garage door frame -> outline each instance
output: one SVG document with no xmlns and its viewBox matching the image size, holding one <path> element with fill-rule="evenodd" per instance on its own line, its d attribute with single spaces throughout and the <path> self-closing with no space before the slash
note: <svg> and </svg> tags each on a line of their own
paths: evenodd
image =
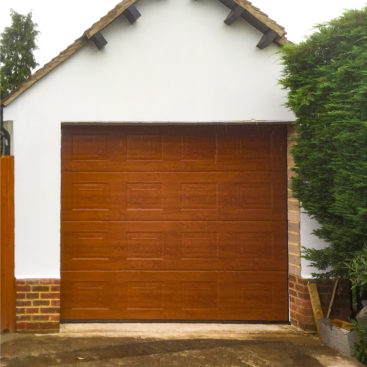
<svg viewBox="0 0 367 367">
<path fill-rule="evenodd" d="M 145 126 L 148 124 L 138 124 L 134 123 L 128 124 L 93 124 L 87 123 L 83 124 L 65 123 L 66 124 L 62 124 L 62 126 L 96 126 L 94 125 L 103 126 L 115 126 L 119 125 L 124 126 Z M 217 125 L 230 125 L 228 126 L 235 125 L 233 126 L 240 125 L 244 125 L 241 123 L 242 124 L 228 123 L 224 123 L 216 124 L 218 123 L 214 123 L 212 124 L 193 124 L 190 126 L 203 126 L 203 125 L 207 126 L 212 125 L 212 126 Z M 187 126 L 187 124 L 177 123 L 171 123 L 169 124 L 154 124 L 155 126 L 160 125 Z M 289 256 L 288 259 L 288 271 L 290 267 L 290 266 L 294 266 L 294 260 L 291 264 L 290 261 L 294 259 Z M 270 123 L 268 124 L 261 124 L 262 126 L 267 125 L 277 125 L 279 124 Z M 288 167 L 290 166 L 289 157 L 288 155 Z M 253 126 L 253 124 L 246 124 L 246 126 Z M 61 296 L 62 298 L 63 291 L 62 289 L 61 292 Z M 287 125 L 283 123 L 282 123 L 281 125 Z M 149 124 L 150 127 L 153 124 Z M 288 130 L 288 134 L 289 136 L 289 132 Z M 286 171 L 284 174 L 286 175 Z M 289 172 L 288 175 L 289 177 Z"/>
</svg>

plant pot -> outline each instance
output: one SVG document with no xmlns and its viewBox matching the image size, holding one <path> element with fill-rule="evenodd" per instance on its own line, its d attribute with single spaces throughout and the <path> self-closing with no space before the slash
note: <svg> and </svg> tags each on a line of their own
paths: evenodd
<svg viewBox="0 0 367 367">
<path fill-rule="evenodd" d="M 330 347 L 348 355 L 353 356 L 354 346 L 357 340 L 356 333 L 351 329 L 353 325 L 339 320 L 332 320 L 325 318 L 321 318 L 323 319 L 319 319 L 320 337 L 324 344 L 328 345 Z"/>
</svg>

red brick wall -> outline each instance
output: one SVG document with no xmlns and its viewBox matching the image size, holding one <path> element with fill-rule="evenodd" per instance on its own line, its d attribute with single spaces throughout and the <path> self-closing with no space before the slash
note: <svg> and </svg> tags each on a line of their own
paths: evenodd
<svg viewBox="0 0 367 367">
<path fill-rule="evenodd" d="M 294 161 L 291 152 L 291 147 L 295 144 L 292 140 L 296 135 L 294 128 L 290 126 L 288 128 L 288 211 L 288 256 L 289 278 L 289 292 L 290 320 L 292 325 L 305 331 L 316 331 L 312 309 L 308 293 L 307 285 L 307 281 L 303 280 L 301 276 L 301 255 L 300 232 L 300 208 L 299 201 L 293 195 L 291 188 L 291 179 L 294 175 L 292 169 L 294 166 Z"/>
<path fill-rule="evenodd" d="M 301 272 L 301 257 L 300 234 L 300 207 L 299 202 L 293 195 L 291 188 L 291 179 L 295 173 L 291 170 L 294 166 L 294 161 L 291 152 L 292 147 L 295 143 L 291 140 L 296 136 L 295 129 L 290 126 L 288 128 L 288 154 L 287 158 L 288 170 L 288 261 L 289 273 L 296 276 L 300 276 Z"/>
<path fill-rule="evenodd" d="M 291 324 L 305 331 L 316 331 L 312 308 L 307 285 L 307 280 L 303 279 L 299 276 L 289 275 L 290 310 L 290 314 Z M 330 316 L 331 319 L 340 319 L 346 321 L 350 321 L 351 304 L 350 287 L 348 281 L 339 283 L 336 293 Z M 334 283 L 332 280 L 318 281 L 317 286 L 321 304 L 325 318 L 326 317 L 328 310 L 332 294 Z"/>
<path fill-rule="evenodd" d="M 294 174 L 292 170 L 294 163 L 291 151 L 292 146 L 295 144 L 292 140 L 296 135 L 294 128 L 290 126 L 288 128 L 288 247 L 289 269 L 289 284 L 290 318 L 291 324 L 305 331 L 316 331 L 310 299 L 307 286 L 307 280 L 302 279 L 301 274 L 301 254 L 300 231 L 300 206 L 298 200 L 293 197 L 291 186 L 291 179 Z M 343 281 L 338 288 L 330 317 L 348 321 L 351 308 L 350 293 L 350 288 L 348 284 Z M 321 303 L 325 317 L 327 313 L 334 283 L 333 281 L 323 281 L 318 283 L 318 289 Z"/>
<path fill-rule="evenodd" d="M 293 275 L 289 275 L 289 286 L 290 308 L 290 318 L 291 324 L 302 330 L 312 332 L 316 331 L 312 308 L 308 291 L 307 280 L 302 279 L 301 276 Z"/>
<path fill-rule="evenodd" d="M 16 329 L 19 331 L 52 330 L 59 330 L 60 312 L 60 279 L 16 279 Z"/>
</svg>

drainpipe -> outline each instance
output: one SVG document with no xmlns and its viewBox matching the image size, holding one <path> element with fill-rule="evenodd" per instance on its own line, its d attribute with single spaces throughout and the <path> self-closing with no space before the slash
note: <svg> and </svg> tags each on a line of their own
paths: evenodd
<svg viewBox="0 0 367 367">
<path fill-rule="evenodd" d="M 3 155 L 10 155 L 10 135 L 8 131 L 6 130 L 4 126 L 3 111 L 4 106 L 0 104 L 0 156 Z"/>
</svg>

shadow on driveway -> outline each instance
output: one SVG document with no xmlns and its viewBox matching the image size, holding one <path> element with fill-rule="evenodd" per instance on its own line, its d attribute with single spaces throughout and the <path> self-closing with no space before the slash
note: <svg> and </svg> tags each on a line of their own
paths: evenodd
<svg viewBox="0 0 367 367">
<path fill-rule="evenodd" d="M 29 335 L 11 340 L 2 344 L 2 367 L 40 367 L 63 366 L 150 366 L 212 366 L 279 367 L 297 366 L 301 367 L 346 366 L 361 366 L 356 362 L 339 354 L 319 343 L 318 339 L 308 336 L 273 338 L 269 340 L 265 337 L 246 340 L 198 339 L 172 340 L 153 340 L 130 338 L 82 337 L 78 338 L 52 335 L 34 336 Z"/>
</svg>

